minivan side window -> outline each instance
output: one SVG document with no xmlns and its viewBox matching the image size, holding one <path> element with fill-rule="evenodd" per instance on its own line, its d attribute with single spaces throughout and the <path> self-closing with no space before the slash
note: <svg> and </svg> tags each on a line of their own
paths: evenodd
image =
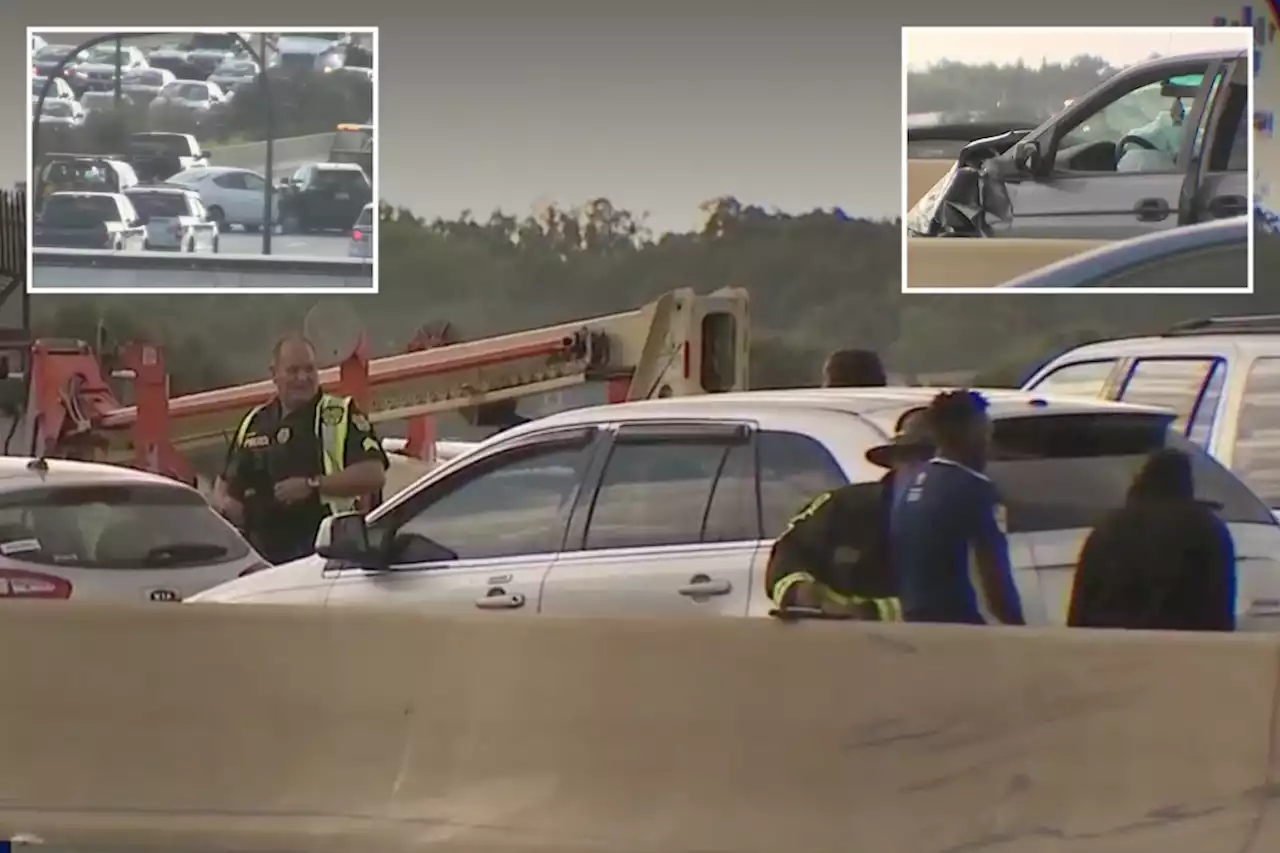
<svg viewBox="0 0 1280 853">
<path fill-rule="evenodd" d="M 785 530 L 789 521 L 819 494 L 846 485 L 849 480 L 830 452 L 817 440 L 799 433 L 776 431 L 762 431 L 758 436 L 758 447 L 761 523 L 764 538 L 776 538 Z"/>
<path fill-rule="evenodd" d="M 1234 470 L 1270 507 L 1280 507 L 1280 428 L 1280 357 L 1258 357 L 1250 366 L 1246 378 L 1231 461 Z"/>
<path fill-rule="evenodd" d="M 1167 416 L 1102 412 L 1096 413 L 998 419 L 994 426 L 993 455 L 987 471 L 995 483 L 1007 511 L 1009 532 L 1014 533 L 1092 528 L 1110 512 L 1123 506 L 1131 481 L 1151 453 L 1166 447 L 1183 450 L 1192 460 L 1197 498 L 1214 505 L 1220 518 L 1228 522 L 1275 524 L 1269 509 L 1239 479 L 1169 426 Z"/>
<path fill-rule="evenodd" d="M 709 510 L 732 449 L 743 442 L 667 439 L 627 440 L 620 438 L 611 450 L 592 504 L 585 532 L 584 550 L 687 545 L 716 540 L 715 533 L 709 541 L 704 536 Z M 740 475 L 737 483 L 726 483 L 726 487 L 743 489 Z"/>
<path fill-rule="evenodd" d="M 1119 399 L 1124 402 L 1162 407 L 1172 410 L 1175 414 L 1174 428 L 1184 433 L 1210 376 L 1223 364 L 1219 358 L 1141 358 L 1135 362 L 1119 394 Z"/>
<path fill-rule="evenodd" d="M 567 508 L 576 493 L 587 453 L 582 447 L 557 444 L 516 449 L 488 460 L 478 460 L 439 484 L 444 492 L 433 498 L 428 492 L 424 505 L 396 528 L 396 536 L 407 540 L 402 548 L 397 546 L 397 564 L 424 562 L 415 556 L 412 536 L 425 537 L 454 552 L 459 559 L 487 559 L 558 551 L 567 521 Z"/>
<path fill-rule="evenodd" d="M 1030 389 L 1048 394 L 1092 398 L 1102 398 L 1109 377 L 1117 365 L 1117 359 L 1106 359 L 1069 363 L 1053 369 L 1032 386 Z"/>
</svg>

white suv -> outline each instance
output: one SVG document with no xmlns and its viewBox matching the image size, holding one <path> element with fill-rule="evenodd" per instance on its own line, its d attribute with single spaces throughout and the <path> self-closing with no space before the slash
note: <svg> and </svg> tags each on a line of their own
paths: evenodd
<svg viewBox="0 0 1280 853">
<path fill-rule="evenodd" d="M 1174 427 L 1241 477 L 1274 511 L 1280 509 L 1280 316 L 1261 315 L 1194 320 L 1177 325 L 1162 335 L 1111 340 L 1078 347 L 1056 357 L 1034 373 L 1023 385 L 1025 390 L 1054 395 L 1072 395 L 1165 407 L 1176 414 Z"/>
<path fill-rule="evenodd" d="M 609 405 L 567 411 L 512 428 L 437 469 L 364 519 L 354 513 L 326 520 L 317 539 L 323 552 L 207 591 L 193 600 L 221 602 L 407 605 L 432 613 L 495 612 L 606 616 L 761 616 L 770 610 L 762 580 L 773 540 L 803 504 L 822 491 L 851 482 L 873 489 L 884 472 L 864 460 L 866 449 L 883 442 L 904 410 L 927 403 L 936 389 L 882 388 L 742 392 Z M 989 469 L 1007 503 L 1012 563 L 1029 623 L 1064 623 L 1077 553 L 1092 524 L 1122 502 L 1132 476 L 1149 452 L 1165 446 L 1185 448 L 1194 458 L 1198 495 L 1216 504 L 1233 531 L 1239 559 L 1239 607 L 1241 628 L 1280 628 L 1280 525 L 1243 483 L 1169 427 L 1172 416 L 1162 410 L 1095 401 L 1047 398 L 1007 390 L 990 392 L 997 449 Z M 866 511 L 878 512 L 878 503 L 869 492 Z"/>
</svg>

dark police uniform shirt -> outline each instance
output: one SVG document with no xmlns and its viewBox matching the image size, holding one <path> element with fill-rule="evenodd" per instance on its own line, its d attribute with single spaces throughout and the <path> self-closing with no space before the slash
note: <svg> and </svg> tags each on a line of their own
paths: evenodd
<svg viewBox="0 0 1280 853">
<path fill-rule="evenodd" d="M 912 472 L 911 479 L 895 502 L 891 513 L 889 551 L 892 556 L 905 621 L 981 624 L 998 622 L 984 599 L 976 574 L 974 547 L 981 544 L 999 556 L 1011 601 L 1018 602 L 1003 525 L 1003 513 L 994 484 L 986 476 L 948 459 L 936 458 Z"/>
<path fill-rule="evenodd" d="M 287 505 L 274 501 L 272 489 L 275 483 L 294 477 L 310 478 L 324 476 L 323 450 L 316 429 L 316 408 L 322 397 L 319 393 L 310 403 L 285 415 L 278 398 L 256 414 L 241 444 L 229 449 L 223 475 L 233 495 L 244 502 L 246 510 L 246 534 L 265 559 L 274 563 L 285 562 L 312 553 L 316 532 L 328 510 L 318 493 L 297 504 Z M 368 419 L 353 403 L 350 408 L 350 424 L 345 444 L 345 466 L 372 459 L 380 461 L 385 470 L 389 462 Z"/>
</svg>

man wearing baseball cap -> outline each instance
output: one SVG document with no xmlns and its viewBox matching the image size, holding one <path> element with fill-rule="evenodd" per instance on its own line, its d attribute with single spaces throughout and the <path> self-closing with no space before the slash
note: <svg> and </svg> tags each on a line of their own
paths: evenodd
<svg viewBox="0 0 1280 853">
<path fill-rule="evenodd" d="M 895 426 L 895 435 L 886 443 L 867 450 L 866 457 L 872 464 L 889 470 L 878 483 L 854 483 L 820 494 L 795 516 L 773 546 L 765 577 L 766 591 L 780 614 L 798 607 L 875 621 L 896 621 L 901 618 L 894 578 L 887 547 L 890 513 L 903 472 L 926 462 L 934 451 L 923 407 L 903 413 Z"/>
</svg>

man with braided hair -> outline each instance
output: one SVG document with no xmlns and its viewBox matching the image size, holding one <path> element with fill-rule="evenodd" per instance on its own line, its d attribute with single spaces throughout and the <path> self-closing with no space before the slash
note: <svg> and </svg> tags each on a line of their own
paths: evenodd
<svg viewBox="0 0 1280 853">
<path fill-rule="evenodd" d="M 893 506 L 889 542 L 904 619 L 911 622 L 1025 624 L 1012 572 L 1004 528 L 1004 515 L 994 484 L 984 473 L 991 439 L 991 422 L 987 414 L 987 400 L 974 391 L 959 390 L 939 393 L 928 406 L 928 419 L 936 446 L 936 455 L 914 471 Z"/>
</svg>

